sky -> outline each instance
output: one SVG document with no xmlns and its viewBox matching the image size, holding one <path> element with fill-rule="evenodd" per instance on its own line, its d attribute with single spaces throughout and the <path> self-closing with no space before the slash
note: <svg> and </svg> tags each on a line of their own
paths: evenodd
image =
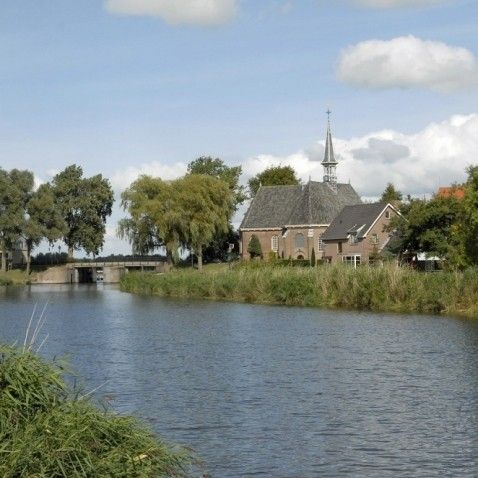
<svg viewBox="0 0 478 478">
<path fill-rule="evenodd" d="M 321 180 L 327 109 L 332 111 L 331 119 L 340 182 L 350 182 L 364 199 L 377 198 L 390 181 L 406 194 L 420 196 L 432 194 L 440 186 L 465 180 L 467 166 L 478 162 L 478 1 L 471 0 L 0 0 L 0 167 L 31 169 L 40 183 L 71 164 L 81 165 L 86 175 L 101 173 L 109 178 L 117 196 L 142 173 L 170 179 L 183 175 L 189 162 L 202 155 L 217 156 L 230 165 L 243 165 L 243 183 L 270 165 L 292 165 L 303 180 Z M 108 223 L 104 254 L 129 252 L 130 246 L 115 237 L 116 223 L 123 215 L 118 202 Z"/>
</svg>

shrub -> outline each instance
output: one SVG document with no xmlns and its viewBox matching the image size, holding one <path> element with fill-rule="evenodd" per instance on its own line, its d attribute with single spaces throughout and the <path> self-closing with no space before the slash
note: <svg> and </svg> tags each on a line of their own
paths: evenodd
<svg viewBox="0 0 478 478">
<path fill-rule="evenodd" d="M 251 258 L 262 257 L 262 248 L 259 240 L 257 236 L 256 235 L 252 235 L 247 250 L 251 257 Z"/>
</svg>

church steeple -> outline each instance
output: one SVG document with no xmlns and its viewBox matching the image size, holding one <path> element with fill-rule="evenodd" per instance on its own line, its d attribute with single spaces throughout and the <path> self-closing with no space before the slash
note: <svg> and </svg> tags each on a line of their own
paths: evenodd
<svg viewBox="0 0 478 478">
<path fill-rule="evenodd" d="M 337 186 L 337 181 L 336 168 L 338 163 L 335 157 L 333 147 L 332 137 L 330 123 L 330 117 L 331 111 L 329 110 L 326 112 L 328 116 L 327 130 L 324 160 L 321 162 L 324 168 L 324 172 L 323 181 L 329 184 L 335 190 Z"/>
</svg>

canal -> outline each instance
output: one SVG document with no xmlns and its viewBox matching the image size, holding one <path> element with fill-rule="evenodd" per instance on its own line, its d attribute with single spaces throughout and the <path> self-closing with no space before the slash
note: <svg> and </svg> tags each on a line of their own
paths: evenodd
<svg viewBox="0 0 478 478">
<path fill-rule="evenodd" d="M 122 413 L 131 413 L 146 421 L 165 439 L 191 446 L 205 462 L 210 477 L 223 478 L 271 477 L 278 478 L 340 477 L 478 477 L 478 322 L 448 318 L 392 315 L 222 303 L 168 300 L 139 297 L 123 293 L 111 285 L 79 285 L 75 286 L 35 286 L 24 288 L 0 288 L 0 338 L 2 342 L 22 342 L 33 307 L 48 303 L 42 336 L 50 334 L 41 352 L 48 357 L 67 354 L 89 390 L 102 386 L 95 395 Z"/>
</svg>

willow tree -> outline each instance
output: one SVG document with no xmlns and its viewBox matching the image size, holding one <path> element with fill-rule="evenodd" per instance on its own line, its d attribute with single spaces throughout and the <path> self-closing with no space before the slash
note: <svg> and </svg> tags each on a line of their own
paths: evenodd
<svg viewBox="0 0 478 478">
<path fill-rule="evenodd" d="M 142 176 L 134 182 L 122 194 L 122 207 L 130 216 L 120 221 L 118 228 L 118 235 L 129 240 L 135 250 L 150 252 L 160 246 L 165 246 L 169 263 L 177 256 L 179 247 L 187 247 L 198 256 L 198 266 L 202 269 L 202 252 L 204 247 L 210 243 L 218 232 L 228 231 L 229 220 L 234 208 L 234 199 L 228 184 L 211 176 L 189 174 L 172 182 L 148 176 Z"/>
<path fill-rule="evenodd" d="M 183 219 L 182 223 L 183 227 L 182 236 L 184 242 L 196 255 L 198 259 L 198 269 L 202 270 L 203 249 L 212 242 L 218 234 L 225 233 L 229 230 L 229 221 L 236 205 L 234 195 L 227 183 L 219 179 L 206 175 L 199 175 L 189 174 L 175 182 L 174 186 L 178 195 L 179 210 L 182 211 Z"/>
</svg>

